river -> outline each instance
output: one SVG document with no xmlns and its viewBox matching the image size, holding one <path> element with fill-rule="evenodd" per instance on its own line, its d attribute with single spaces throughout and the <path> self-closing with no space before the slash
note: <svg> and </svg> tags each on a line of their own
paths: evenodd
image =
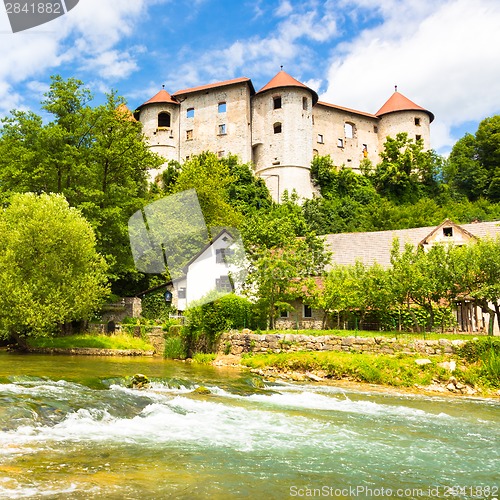
<svg viewBox="0 0 500 500">
<path fill-rule="evenodd" d="M 340 388 L 333 385 L 262 382 L 251 374 L 232 369 L 199 366 L 153 358 L 112 358 L 8 354 L 0 351 L 0 498 L 101 499 L 206 499 L 363 498 L 500 498 L 500 402 L 491 400 L 435 397 Z M 143 373 L 153 381 L 149 389 L 128 389 L 131 375 Z M 192 393 L 197 386 L 207 387 L 212 394 Z"/>
</svg>

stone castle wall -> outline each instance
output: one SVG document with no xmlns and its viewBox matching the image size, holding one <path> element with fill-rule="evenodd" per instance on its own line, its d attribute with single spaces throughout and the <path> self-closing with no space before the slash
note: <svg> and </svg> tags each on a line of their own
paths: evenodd
<svg viewBox="0 0 500 500">
<path fill-rule="evenodd" d="M 434 355 L 452 355 L 456 349 L 464 345 L 465 341 L 461 340 L 410 340 L 382 337 L 369 338 L 357 337 L 343 337 L 331 335 L 319 336 L 311 336 L 296 334 L 277 334 L 261 335 L 249 333 L 229 332 L 222 335 L 219 340 L 218 353 L 238 355 L 251 352 L 258 353 L 279 352 L 316 351 L 361 352 L 368 352 L 380 354 L 394 354 L 398 353 Z"/>
</svg>

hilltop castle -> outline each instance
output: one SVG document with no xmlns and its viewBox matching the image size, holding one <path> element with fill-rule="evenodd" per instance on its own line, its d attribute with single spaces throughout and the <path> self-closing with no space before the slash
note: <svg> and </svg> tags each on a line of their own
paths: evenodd
<svg viewBox="0 0 500 500">
<path fill-rule="evenodd" d="M 178 91 L 171 95 L 164 89 L 137 108 L 134 115 L 143 125 L 145 134 L 151 149 L 167 159 L 182 162 L 204 151 L 211 151 L 222 157 L 228 154 L 236 154 L 242 162 L 252 164 L 256 175 L 264 179 L 275 200 L 279 200 L 284 191 L 296 190 L 300 197 L 311 198 L 315 191 L 310 179 L 310 166 L 314 155 L 330 155 L 335 164 L 358 170 L 362 159 L 367 158 L 377 165 L 387 135 L 393 137 L 399 132 L 407 132 L 410 138 L 423 140 L 425 149 L 430 149 L 430 124 L 434 118 L 432 113 L 414 103 L 396 90 L 375 115 L 319 101 L 316 92 L 282 70 L 257 93 L 249 78 L 239 78 Z"/>
</svg>

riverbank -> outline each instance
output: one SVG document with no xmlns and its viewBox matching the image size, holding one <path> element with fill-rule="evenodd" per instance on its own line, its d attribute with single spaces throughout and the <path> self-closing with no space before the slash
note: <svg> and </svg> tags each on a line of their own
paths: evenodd
<svg viewBox="0 0 500 500">
<path fill-rule="evenodd" d="M 355 359 L 355 355 L 348 355 L 350 362 L 347 366 L 333 360 L 330 353 L 297 353 L 302 359 L 290 353 L 261 355 L 218 355 L 213 362 L 213 366 L 245 369 L 271 382 L 278 380 L 293 382 L 312 382 L 365 391 L 377 390 L 382 392 L 415 394 L 488 398 L 500 398 L 500 389 L 479 383 L 464 383 L 464 365 L 455 366 L 447 361 L 434 360 L 418 365 L 419 358 L 409 356 L 405 359 L 392 357 L 389 368 L 393 371 L 391 379 L 381 380 L 379 374 L 380 366 L 388 360 L 379 355 L 363 355 L 363 360 Z M 304 359 L 304 355 L 312 358 L 312 363 Z M 402 373 L 406 373 L 405 381 L 400 378 Z M 337 360 L 342 353 L 336 353 Z M 412 372 L 414 379 L 410 376 Z"/>
</svg>

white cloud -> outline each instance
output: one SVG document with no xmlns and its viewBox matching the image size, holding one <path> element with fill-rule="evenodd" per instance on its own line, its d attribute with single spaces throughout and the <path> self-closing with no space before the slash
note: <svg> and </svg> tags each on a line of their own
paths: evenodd
<svg viewBox="0 0 500 500">
<path fill-rule="evenodd" d="M 327 91 L 320 97 L 324 100 L 375 113 L 392 93 L 394 84 L 398 84 L 398 90 L 418 104 L 432 111 L 437 116 L 432 129 L 433 147 L 438 150 L 448 148 L 457 140 L 450 135 L 451 127 L 469 121 L 476 121 L 500 111 L 500 67 L 497 62 L 500 43 L 500 4 L 495 0 L 443 0 L 415 2 L 411 0 L 395 1 L 356 0 L 356 6 L 365 8 L 378 7 L 378 13 L 385 16 L 384 22 L 376 27 L 364 31 L 359 37 L 343 46 L 341 58 L 331 63 L 328 75 L 329 85 Z"/>
<path fill-rule="evenodd" d="M 289 15 L 293 12 L 293 8 L 291 4 L 288 0 L 282 0 L 279 5 L 275 12 L 276 16 L 281 17 L 285 17 Z"/>
<path fill-rule="evenodd" d="M 63 64 L 71 64 L 75 67 L 87 67 L 95 78 L 112 79 L 124 78 L 138 68 L 132 52 L 128 51 L 118 52 L 115 47 L 122 39 L 131 35 L 139 17 L 145 15 L 146 8 L 156 3 L 165 3 L 170 0 L 121 0 L 117 2 L 110 0 L 86 0 L 81 2 L 67 14 L 45 25 L 23 32 L 12 34 L 5 10 L 0 7 L 0 41 L 2 45 L 2 56 L 0 60 L 0 113 L 4 114 L 14 108 L 22 107 L 24 102 L 31 97 L 25 90 L 18 90 L 20 82 L 25 82 L 29 90 L 29 81 L 49 70 L 56 70 Z"/>
</svg>

